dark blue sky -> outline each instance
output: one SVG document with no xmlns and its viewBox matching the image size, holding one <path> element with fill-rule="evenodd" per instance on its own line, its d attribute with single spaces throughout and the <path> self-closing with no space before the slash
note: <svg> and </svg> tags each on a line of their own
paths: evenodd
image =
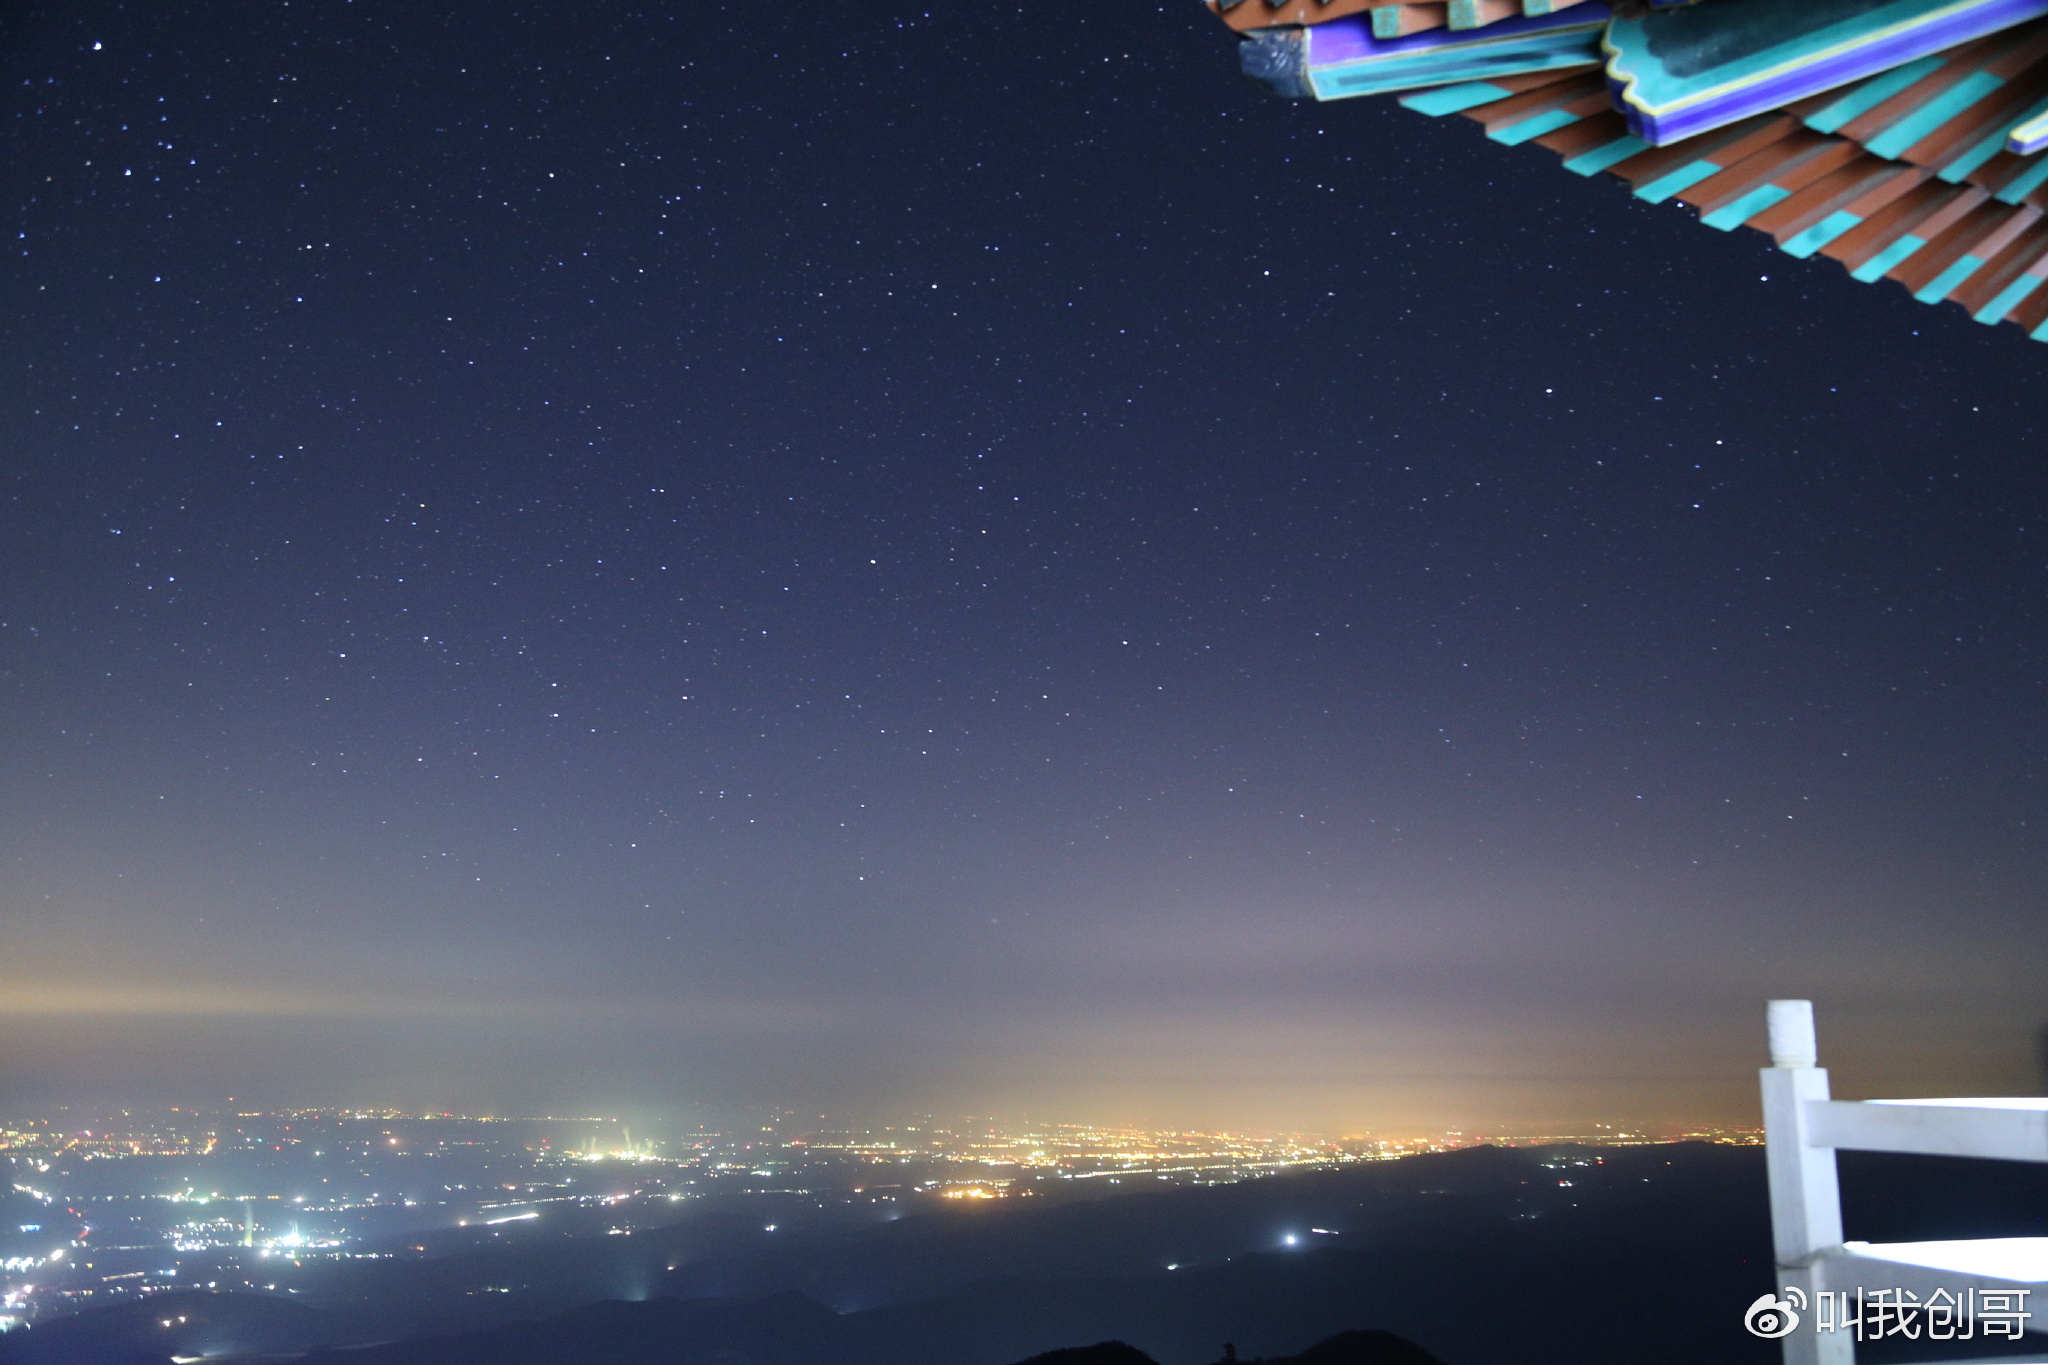
<svg viewBox="0 0 2048 1365">
<path fill-rule="evenodd" d="M 0 1105 L 83 1098 L 459 1104 L 504 1110 L 782 1103 L 1356 1129 L 1747 1120 L 1766 995 L 1813 995 L 1844 1091 L 2028 1089 L 2043 993 L 2043 347 L 1560 171 L 1552 156 L 1376 102 L 1289 106 L 1237 78 L 1231 38 L 1200 6 L 798 6 L 781 13 L 350 0 L 0 6 L 9 261 L 0 282 L 0 987 Z"/>
</svg>

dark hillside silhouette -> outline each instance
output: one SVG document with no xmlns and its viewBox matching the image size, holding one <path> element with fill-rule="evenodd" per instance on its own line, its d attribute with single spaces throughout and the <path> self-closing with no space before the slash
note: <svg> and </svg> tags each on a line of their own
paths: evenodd
<svg viewBox="0 0 2048 1365">
<path fill-rule="evenodd" d="M 1158 1365 L 1151 1357 L 1124 1342 L 1108 1341 L 1088 1346 L 1063 1348 L 1036 1355 L 1016 1365 Z"/>
</svg>

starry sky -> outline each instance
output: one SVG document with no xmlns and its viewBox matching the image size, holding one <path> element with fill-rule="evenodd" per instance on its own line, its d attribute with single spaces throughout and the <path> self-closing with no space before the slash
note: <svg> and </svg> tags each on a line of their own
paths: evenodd
<svg viewBox="0 0 2048 1365">
<path fill-rule="evenodd" d="M 2048 586 L 2047 347 L 1730 233 L 1383 101 L 1290 105 L 1239 79 L 1230 36 L 1193 1 L 753 9 L 374 0 L 11 0 L 0 8 L 6 259 L 0 285 L 0 1109 L 79 1101 L 379 1103 L 533 1112 L 799 1105 L 1354 1132 L 1752 1122 L 1764 998 L 1814 997 L 1839 1094 L 2030 1092 L 2043 1020 L 2043 589 Z"/>
</svg>

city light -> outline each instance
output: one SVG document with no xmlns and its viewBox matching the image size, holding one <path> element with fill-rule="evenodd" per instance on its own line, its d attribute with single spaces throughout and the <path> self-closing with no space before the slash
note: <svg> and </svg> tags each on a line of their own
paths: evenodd
<svg viewBox="0 0 2048 1365">
<path fill-rule="evenodd" d="M 774 1236 L 817 1214 L 888 1223 L 918 1212 L 955 1217 L 1013 1202 L 1229 1183 L 1480 1144 L 1630 1144 L 1647 1140 L 1638 1127 L 1620 1123 L 1578 1136 L 1333 1137 L 927 1118 L 880 1124 L 779 1118 L 773 1123 L 635 1136 L 618 1119 L 529 1119 L 353 1110 L 212 1114 L 181 1110 L 164 1119 L 63 1128 L 40 1122 L 0 1128 L 0 1159 L 11 1163 L 16 1194 L 35 1199 L 39 1214 L 0 1227 L 0 1315 L 11 1326 L 184 1287 L 294 1294 L 294 1277 L 329 1263 L 441 1254 L 426 1237 L 452 1238 L 445 1250 L 532 1235 L 544 1221 L 550 1234 L 626 1237 L 682 1219 L 701 1198 L 759 1202 L 761 1232 Z M 1561 1186 L 1599 1156 L 1576 1152 L 1544 1155 Z M 1340 1230 L 1323 1226 L 1275 1232 L 1277 1245 L 1296 1250 Z M 161 1157 L 187 1164 L 176 1189 L 163 1189 Z M 1683 1136 L 1747 1143 L 1754 1134 L 1716 1131 Z M 119 1246 L 91 1229 L 122 1228 Z"/>
</svg>

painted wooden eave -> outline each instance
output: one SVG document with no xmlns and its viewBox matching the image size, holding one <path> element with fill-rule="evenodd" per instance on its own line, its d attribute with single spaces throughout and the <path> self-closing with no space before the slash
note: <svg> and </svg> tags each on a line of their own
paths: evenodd
<svg viewBox="0 0 2048 1365">
<path fill-rule="evenodd" d="M 1674 140 L 1646 137 L 1634 110 L 1615 98 L 1605 7 L 1590 1 L 1570 16 L 1524 17 L 1472 31 L 1434 31 L 1378 40 L 1362 15 L 1315 25 L 1252 30 L 1241 45 L 1245 70 L 1286 94 L 1323 100 L 1390 91 L 1409 109 L 1433 116 L 1463 115 L 1503 145 L 1533 142 L 1557 153 L 1575 174 L 1616 176 L 1644 201 L 1685 203 L 1711 228 L 1760 230 L 1794 258 L 1833 258 L 1858 281 L 1892 280 L 1924 303 L 1954 302 L 1980 323 L 2013 322 L 2034 339 L 2048 340 L 2048 155 L 2030 155 L 2048 145 L 2048 0 L 2025 0 L 2038 18 L 2017 22 Z"/>
</svg>

